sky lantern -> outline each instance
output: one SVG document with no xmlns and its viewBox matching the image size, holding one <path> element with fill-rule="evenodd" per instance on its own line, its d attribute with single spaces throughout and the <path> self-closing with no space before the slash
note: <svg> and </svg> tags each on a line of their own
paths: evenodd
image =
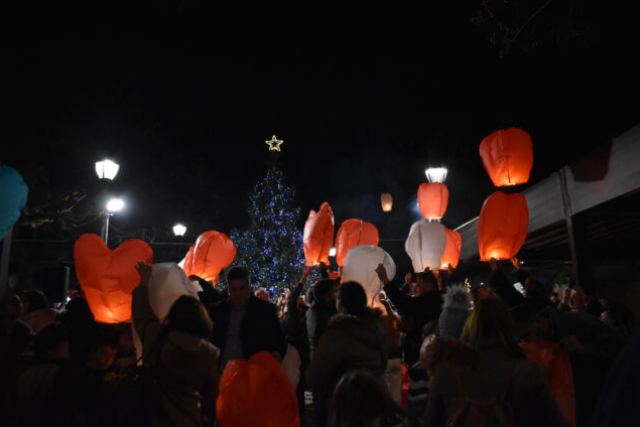
<svg viewBox="0 0 640 427">
<path fill-rule="evenodd" d="M 300 423 L 298 407 L 295 390 L 289 378 L 279 362 L 269 353 L 264 350 L 255 354 L 248 359 L 239 359 L 231 360 L 225 367 L 220 379 L 218 396 L 216 402 L 216 416 L 220 425 L 227 427 L 241 427 L 245 426 L 260 427 L 299 427 Z"/>
<path fill-rule="evenodd" d="M 513 259 L 523 245 L 527 236 L 529 219 L 527 202 L 525 196 L 521 194 L 508 194 L 501 192 L 495 192 L 486 199 L 481 211 L 478 222 L 478 248 L 481 261 L 488 261 L 492 259 L 501 260 Z"/>
<path fill-rule="evenodd" d="M 389 212 L 392 210 L 393 206 L 393 198 L 391 194 L 389 193 L 382 193 L 380 199 L 383 212 Z"/>
<path fill-rule="evenodd" d="M 405 242 L 405 250 L 411 259 L 414 270 L 414 272 L 423 272 L 426 268 L 433 269 L 439 269 L 441 266 L 441 259 L 445 249 L 446 243 L 446 234 L 445 227 L 438 222 L 431 222 L 424 220 L 416 221 L 411 227 L 408 236 Z"/>
<path fill-rule="evenodd" d="M 442 183 L 421 183 L 418 189 L 418 196 L 417 198 L 420 211 L 426 220 L 440 220 L 445 214 L 448 204 L 449 193 L 446 185 Z"/>
<path fill-rule="evenodd" d="M 461 236 L 457 231 L 451 230 L 445 227 L 446 239 L 445 249 L 441 258 L 441 268 L 448 268 L 450 264 L 451 268 L 456 268 L 458 265 L 461 252 L 461 245 L 462 241 Z"/>
<path fill-rule="evenodd" d="M 341 225 L 336 236 L 336 262 L 339 266 L 343 266 L 348 252 L 353 247 L 361 245 L 372 245 L 377 246 L 379 242 L 379 235 L 378 230 L 375 225 L 365 222 L 360 219 L 346 219 Z"/>
<path fill-rule="evenodd" d="M 375 271 L 378 265 L 382 264 L 386 270 L 387 276 L 391 281 L 395 277 L 396 271 L 396 266 L 394 261 L 388 253 L 383 249 L 377 246 L 371 245 L 362 245 L 352 248 L 347 254 L 343 269 L 342 282 L 353 281 L 360 283 L 365 290 L 370 305 L 375 304 L 375 298 L 381 290 L 383 285 Z"/>
<path fill-rule="evenodd" d="M 334 228 L 334 218 L 332 210 L 328 202 L 323 202 L 318 212 L 311 210 L 305 224 L 303 236 L 304 252 L 307 266 L 314 266 L 323 263 L 329 265 L 329 252 L 332 247 Z"/>
<path fill-rule="evenodd" d="M 139 261 L 149 264 L 153 263 L 153 252 L 151 248 L 146 242 L 137 239 L 127 240 L 113 250 L 109 249 L 100 236 L 93 234 L 84 234 L 74 243 L 74 262 L 77 277 L 86 299 L 96 321 L 103 323 L 119 323 L 131 321 L 131 292 L 139 284 L 140 278 L 135 266 Z"/>
<path fill-rule="evenodd" d="M 185 259 L 183 268 L 187 276 L 195 275 L 205 280 L 216 284 L 221 271 L 231 265 L 236 256 L 236 248 L 234 243 L 226 234 L 213 230 L 202 232 L 193 246 L 189 250 Z"/>
<path fill-rule="evenodd" d="M 425 219 L 430 221 L 435 220 L 440 220 L 444 215 L 448 207 L 449 193 L 447 186 L 444 182 L 447 176 L 447 169 L 442 167 L 436 168 L 429 168 L 425 170 L 425 174 L 429 182 L 420 184 L 418 188 L 417 195 L 418 206 L 420 211 Z"/>
<path fill-rule="evenodd" d="M 530 134 L 523 130 L 518 128 L 510 128 L 497 130 L 484 138 L 481 142 L 479 152 L 485 169 L 493 183 L 495 187 L 512 186 L 522 184 L 528 182 L 533 163 L 533 148 Z"/>
</svg>

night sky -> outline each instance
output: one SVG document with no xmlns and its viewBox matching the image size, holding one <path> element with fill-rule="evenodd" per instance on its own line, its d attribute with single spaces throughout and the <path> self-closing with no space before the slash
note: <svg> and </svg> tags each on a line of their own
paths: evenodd
<svg viewBox="0 0 640 427">
<path fill-rule="evenodd" d="M 270 158 L 264 141 L 274 134 L 285 141 L 279 163 L 295 189 L 302 210 L 301 227 L 308 211 L 326 200 L 333 206 L 337 223 L 354 216 L 379 224 L 382 238 L 404 238 L 417 215 L 411 209 L 425 167 L 444 165 L 449 168 L 450 207 L 443 223 L 451 228 L 477 215 L 485 197 L 493 190 L 477 153 L 480 139 L 499 127 L 522 126 L 533 136 L 535 158 L 532 183 L 638 123 L 639 78 L 634 20 L 626 7 L 613 3 L 592 8 L 580 6 L 569 29 L 564 10 L 555 6 L 543 11 L 505 55 L 491 38 L 492 25 L 472 23 L 481 2 L 424 18 L 423 27 L 411 25 L 412 31 L 392 32 L 375 25 L 344 37 L 327 26 L 324 33 L 268 22 L 246 41 L 242 27 L 229 32 L 217 26 L 222 17 L 207 23 L 208 10 L 183 6 L 162 8 L 162 18 L 123 24 L 49 24 L 5 30 L 2 44 L 3 114 L 1 161 L 21 170 L 30 187 L 30 206 L 46 205 L 75 190 L 89 195 L 77 209 L 108 192 L 125 196 L 129 209 L 113 219 L 115 228 L 135 234 L 144 229 L 154 229 L 157 240 L 165 240 L 173 222 L 182 221 L 190 228 L 190 238 L 207 228 L 225 231 L 247 225 L 247 193 L 266 170 Z M 92 164 L 105 155 L 121 163 L 121 171 L 109 190 L 101 189 Z M 380 211 L 379 193 L 388 191 L 394 195 L 394 213 L 386 218 Z M 38 236 L 52 238 L 69 237 L 53 223 L 39 226 Z M 99 232 L 99 223 L 85 225 L 77 230 Z M 280 29 L 272 39 L 267 29 L 274 24 Z"/>
</svg>

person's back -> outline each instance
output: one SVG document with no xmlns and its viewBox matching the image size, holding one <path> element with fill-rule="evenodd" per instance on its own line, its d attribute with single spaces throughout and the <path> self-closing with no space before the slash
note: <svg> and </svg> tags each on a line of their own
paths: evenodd
<svg viewBox="0 0 640 427">
<path fill-rule="evenodd" d="M 386 389 L 371 373 L 364 371 L 351 371 L 342 376 L 334 391 L 332 401 L 331 425 L 337 427 L 398 427 L 406 425 L 404 414 L 398 403 L 393 400 Z"/>
<path fill-rule="evenodd" d="M 320 339 L 325 332 L 330 319 L 336 312 L 335 304 L 336 300 L 335 292 L 336 288 L 335 281 L 328 279 L 324 279 L 314 284 L 309 295 L 313 297 L 311 306 L 306 313 L 306 325 L 309 344 L 309 351 L 310 359 L 313 359 L 313 355 L 315 350 L 319 344 Z"/>
<path fill-rule="evenodd" d="M 426 426 L 503 425 L 530 426 L 566 426 L 565 422 L 560 413 L 552 396 L 543 370 L 533 363 L 525 360 L 516 340 L 510 315 L 504 303 L 494 297 L 480 300 L 467 320 L 463 330 L 461 340 L 471 351 L 470 357 L 454 361 L 452 358 L 438 365 L 431 387 L 426 417 Z"/>
<path fill-rule="evenodd" d="M 367 307 L 366 295 L 361 285 L 354 282 L 347 282 L 340 287 L 338 300 L 339 314 L 333 317 L 321 339 L 310 368 L 310 374 L 314 403 L 314 418 L 318 425 L 323 425 L 327 415 L 330 396 L 335 385 L 344 373 L 356 369 L 364 370 L 372 374 L 379 380 L 381 385 L 385 385 L 384 374 L 386 370 L 387 358 L 385 349 L 386 343 L 378 318 L 379 312 L 374 312 Z"/>
<path fill-rule="evenodd" d="M 166 319 L 166 325 L 162 325 L 154 315 L 149 304 L 147 282 L 151 267 L 138 265 L 141 276 L 141 284 L 133 291 L 132 312 L 135 327 L 143 342 L 143 354 L 144 366 L 153 374 L 154 384 L 149 404 L 151 408 L 152 425 L 157 426 L 202 426 L 204 417 L 213 418 L 220 351 L 206 339 L 211 334 L 212 324 L 204 306 L 197 300 L 188 296 L 182 296 L 174 302 Z"/>
<path fill-rule="evenodd" d="M 516 426 L 565 426 L 549 390 L 544 373 L 541 368 L 531 362 L 504 353 L 499 347 L 481 353 L 473 366 L 444 363 L 439 366 L 431 385 L 427 414 L 427 426 L 459 425 L 450 423 L 455 419 L 462 420 L 462 411 L 473 411 L 473 405 L 483 406 L 485 411 L 493 405 L 494 413 L 488 416 L 498 416 L 501 412 L 514 420 Z"/>
</svg>

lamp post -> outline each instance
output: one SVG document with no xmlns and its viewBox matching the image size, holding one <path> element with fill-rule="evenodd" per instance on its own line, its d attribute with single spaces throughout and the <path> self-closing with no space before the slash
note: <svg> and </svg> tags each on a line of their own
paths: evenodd
<svg viewBox="0 0 640 427">
<path fill-rule="evenodd" d="M 114 180 L 119 171 L 120 165 L 113 161 L 109 159 L 105 159 L 95 163 L 95 170 L 97 175 L 99 179 L 103 179 L 107 180 L 112 181 Z"/>
<path fill-rule="evenodd" d="M 110 217 L 114 214 L 121 211 L 125 206 L 125 204 L 123 200 L 119 198 L 112 198 L 106 203 L 105 221 L 103 233 L 103 238 L 108 247 L 108 236 Z"/>
<path fill-rule="evenodd" d="M 176 223 L 173 227 L 172 229 L 174 234 L 174 236 L 180 237 L 184 236 L 187 230 L 186 226 L 180 223 Z"/>
<path fill-rule="evenodd" d="M 447 177 L 448 172 L 447 168 L 443 167 L 430 167 L 425 170 L 425 174 L 427 178 L 430 183 L 444 183 Z"/>
</svg>

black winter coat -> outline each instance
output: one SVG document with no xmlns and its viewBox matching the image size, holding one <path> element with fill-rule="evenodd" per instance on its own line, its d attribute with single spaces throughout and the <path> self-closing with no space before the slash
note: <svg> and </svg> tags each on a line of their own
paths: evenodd
<svg viewBox="0 0 640 427">
<path fill-rule="evenodd" d="M 321 338 L 310 367 L 310 376 L 314 402 L 314 426 L 325 426 L 329 411 L 331 395 L 337 383 L 344 374 L 355 369 L 365 370 L 375 375 L 383 384 L 387 361 L 385 337 L 379 323 L 378 317 L 372 311 L 371 314 L 361 317 L 356 317 L 351 315 L 339 314 L 332 318 L 325 332 Z"/>
<path fill-rule="evenodd" d="M 276 352 L 283 358 L 286 351 L 286 342 L 279 323 L 276 308 L 273 304 L 261 300 L 252 296 L 245 310 L 241 328 L 241 336 L 243 355 L 245 359 L 261 351 Z M 224 354 L 225 344 L 231 309 L 230 300 L 226 300 L 211 310 L 212 318 L 214 325 L 213 342 L 220 350 L 221 354 Z"/>
</svg>

